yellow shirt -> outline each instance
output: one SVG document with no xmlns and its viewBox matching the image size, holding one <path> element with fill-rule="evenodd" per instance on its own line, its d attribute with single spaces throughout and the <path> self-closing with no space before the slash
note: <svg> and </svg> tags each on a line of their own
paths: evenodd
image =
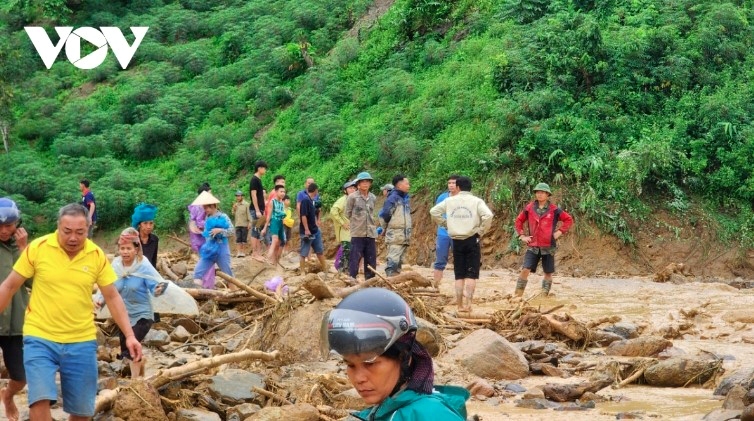
<svg viewBox="0 0 754 421">
<path fill-rule="evenodd" d="M 22 253 L 12 269 L 26 278 L 34 278 L 34 286 L 26 313 L 23 334 L 61 343 L 72 343 L 97 339 L 93 316 L 93 308 L 91 296 L 93 285 L 105 286 L 114 283 L 117 277 L 104 252 L 90 240 L 86 240 L 84 248 L 71 260 L 58 242 L 57 232 L 35 239 Z"/>
</svg>

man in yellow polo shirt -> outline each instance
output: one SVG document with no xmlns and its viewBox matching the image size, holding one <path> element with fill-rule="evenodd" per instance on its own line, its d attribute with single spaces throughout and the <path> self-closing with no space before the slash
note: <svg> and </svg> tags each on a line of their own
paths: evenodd
<svg viewBox="0 0 754 421">
<path fill-rule="evenodd" d="M 0 286 L 0 312 L 8 305 L 15 291 L 29 278 L 34 278 L 34 287 L 26 313 L 23 331 L 24 361 L 28 387 L 29 416 L 33 420 L 51 420 L 50 405 L 57 400 L 56 373 L 60 372 L 63 406 L 71 421 L 89 420 L 93 415 L 97 387 L 96 328 L 93 321 L 91 294 L 93 285 L 98 285 L 115 321 L 126 337 L 129 351 L 136 362 L 142 358 L 141 346 L 134 336 L 123 301 L 113 284 L 117 277 L 102 249 L 87 238 L 88 230 L 87 210 L 79 204 L 70 204 L 60 208 L 56 232 L 34 240 L 19 257 L 12 271 Z"/>
</svg>

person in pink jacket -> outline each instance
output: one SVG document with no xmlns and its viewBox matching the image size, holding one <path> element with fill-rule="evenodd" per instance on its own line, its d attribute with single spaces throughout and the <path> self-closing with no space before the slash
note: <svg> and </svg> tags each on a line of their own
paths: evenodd
<svg viewBox="0 0 754 421">
<path fill-rule="evenodd" d="M 542 288 L 545 295 L 549 294 L 552 284 L 552 276 L 555 270 L 555 261 L 554 256 L 556 248 L 556 240 L 568 231 L 573 223 L 572 217 L 556 205 L 550 203 L 551 189 L 546 183 L 539 183 L 534 187 L 535 200 L 528 204 L 515 220 L 515 228 L 520 240 L 528 246 L 520 274 L 516 284 L 515 296 L 523 296 L 530 272 L 535 272 L 541 259 L 544 273 L 544 277 L 542 281 Z M 528 222 L 528 235 L 526 235 L 524 228 L 524 222 Z"/>
</svg>

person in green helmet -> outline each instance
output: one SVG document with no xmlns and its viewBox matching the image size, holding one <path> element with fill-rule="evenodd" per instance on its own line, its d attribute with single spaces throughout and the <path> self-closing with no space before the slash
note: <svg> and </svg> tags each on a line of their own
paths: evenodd
<svg viewBox="0 0 754 421">
<path fill-rule="evenodd" d="M 549 294 L 552 284 L 552 276 L 555 270 L 555 259 L 556 241 L 570 229 L 573 223 L 573 219 L 569 214 L 550 202 L 551 190 L 547 183 L 539 183 L 534 187 L 535 200 L 527 204 L 515 221 L 515 228 L 520 240 L 526 244 L 528 248 L 525 254 L 521 272 L 517 281 L 515 292 L 515 296 L 523 296 L 528 281 L 528 277 L 531 272 L 535 272 L 541 259 L 544 273 L 544 277 L 542 281 L 542 288 L 545 295 Z M 528 226 L 528 236 L 523 226 L 526 222 Z"/>
<path fill-rule="evenodd" d="M 364 421 L 465 421 L 467 416 L 466 403 L 470 393 L 465 389 L 457 386 L 434 386 L 434 375 L 432 359 L 428 351 L 416 338 L 417 322 L 408 304 L 397 293 L 381 288 L 366 288 L 353 293 L 345 298 L 332 310 L 324 316 L 321 329 L 321 348 L 324 357 L 329 356 L 331 351 L 339 355 L 345 364 L 347 377 L 360 396 L 370 407 L 352 414 L 357 419 Z"/>
</svg>

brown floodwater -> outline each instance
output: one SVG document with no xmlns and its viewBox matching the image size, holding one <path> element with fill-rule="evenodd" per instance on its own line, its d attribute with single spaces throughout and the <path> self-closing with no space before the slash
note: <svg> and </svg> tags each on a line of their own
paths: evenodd
<svg viewBox="0 0 754 421">
<path fill-rule="evenodd" d="M 729 312 L 749 312 L 754 304 L 754 291 L 736 289 L 720 283 L 688 283 L 684 284 L 656 283 L 649 278 L 564 278 L 556 276 L 552 297 L 536 298 L 530 304 L 547 309 L 560 305 L 565 305 L 556 314 L 568 313 L 582 323 L 618 314 L 622 320 L 644 328 L 642 335 L 656 334 L 662 329 L 688 320 L 693 324 L 691 329 L 679 339 L 672 339 L 675 354 L 708 358 L 712 353 L 724 359 L 725 376 L 736 369 L 754 367 L 754 345 L 744 342 L 754 340 L 754 330 L 750 324 L 722 318 Z M 518 408 L 515 403 L 520 397 L 501 399 L 499 403 L 472 399 L 468 404 L 469 414 L 479 414 L 485 421 L 512 419 L 537 420 L 614 420 L 619 412 L 642 411 L 645 419 L 699 420 L 708 412 L 721 407 L 722 399 L 712 396 L 713 390 L 699 387 L 677 388 L 661 388 L 642 385 L 629 385 L 620 389 L 606 388 L 597 393 L 610 401 L 595 404 L 595 409 L 575 412 Z M 513 293 L 515 274 L 505 269 L 484 273 L 477 287 L 476 297 L 483 297 L 498 291 Z M 576 383 L 587 378 L 588 372 L 584 376 L 565 379 L 540 376 L 530 376 L 517 382 L 528 389 L 548 383 Z M 511 307 L 508 302 L 481 303 L 474 313 L 488 313 L 503 307 Z M 600 347 L 583 350 L 586 359 L 609 359 Z M 538 291 L 542 277 L 531 275 L 526 293 L 527 297 Z M 442 292 L 452 294 L 452 275 L 446 272 Z M 688 319 L 682 313 L 691 314 Z"/>
</svg>

